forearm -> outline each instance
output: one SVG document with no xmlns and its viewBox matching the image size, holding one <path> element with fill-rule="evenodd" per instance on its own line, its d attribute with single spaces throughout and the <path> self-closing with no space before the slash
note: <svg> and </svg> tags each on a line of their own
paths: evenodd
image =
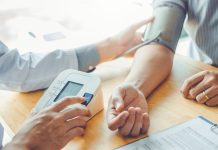
<svg viewBox="0 0 218 150">
<path fill-rule="evenodd" d="M 171 70 L 173 62 L 173 54 L 170 50 L 163 46 L 159 45 L 148 45 L 138 50 L 135 55 L 133 64 L 132 68 L 125 81 L 125 82 L 130 83 L 138 87 L 144 94 L 146 98 L 169 74 Z"/>
<path fill-rule="evenodd" d="M 122 50 L 127 48 L 126 47 L 118 43 L 118 40 L 113 37 L 108 37 L 110 38 L 107 38 L 97 43 L 96 42 L 97 51 L 99 55 L 100 58 L 99 63 L 102 63 L 113 59 L 117 56 L 121 54 L 124 51 Z"/>
<path fill-rule="evenodd" d="M 126 48 L 124 47 L 119 45 L 116 39 L 110 37 L 93 44 L 89 47 L 77 49 L 76 48 L 76 52 L 78 59 L 78 66 L 79 70 L 83 71 L 87 71 L 91 68 L 94 67 L 99 64 L 113 59 L 117 56 L 122 53 L 122 49 Z"/>
</svg>

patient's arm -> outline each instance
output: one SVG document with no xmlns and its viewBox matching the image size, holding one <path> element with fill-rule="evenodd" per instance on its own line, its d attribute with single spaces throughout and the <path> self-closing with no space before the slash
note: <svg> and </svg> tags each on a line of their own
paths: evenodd
<svg viewBox="0 0 218 150">
<path fill-rule="evenodd" d="M 149 126 L 149 118 L 146 98 L 152 91 L 156 87 L 168 76 L 171 70 L 173 61 L 173 52 L 167 48 L 161 45 L 148 45 L 138 50 L 135 55 L 133 65 L 131 70 L 126 79 L 122 84 L 115 88 L 113 92 L 110 100 L 108 106 L 107 115 L 108 127 L 112 130 L 118 129 L 121 134 L 125 136 L 129 135 L 136 136 L 142 133 L 142 134 L 147 133 Z"/>
<path fill-rule="evenodd" d="M 133 64 L 132 68 L 125 81 L 126 82 L 131 84 L 139 88 L 144 94 L 146 98 L 153 90 L 155 88 L 168 76 L 171 70 L 173 62 L 173 52 L 169 49 L 161 45 L 154 44 L 156 45 L 148 45 L 139 49 L 135 55 Z"/>
<path fill-rule="evenodd" d="M 147 27 L 144 37 L 144 41 L 153 41 L 148 45 L 143 47 L 138 50 L 135 55 L 133 65 L 131 70 L 124 82 L 120 86 L 116 87 L 112 94 L 111 98 L 109 102 L 107 115 L 108 123 L 108 127 L 112 130 L 118 130 L 121 134 L 125 136 L 127 135 L 136 136 L 142 133 L 146 133 L 148 129 L 149 125 L 149 121 L 146 98 L 169 74 L 171 70 L 173 62 L 173 52 L 176 48 L 177 43 L 179 39 L 186 13 L 185 2 L 181 1 L 157 0 L 154 4 L 154 12 L 155 20 L 149 25 Z M 158 38 L 154 38 L 158 36 Z"/>
<path fill-rule="evenodd" d="M 185 8 L 186 3 L 182 1 L 181 2 L 177 1 L 160 0 L 154 1 L 154 14 L 155 18 L 153 22 L 149 24 L 145 32 L 144 39 L 146 41 L 153 40 L 152 45 L 148 45 L 138 50 L 135 57 L 132 69 L 125 82 L 131 83 L 142 91 L 146 98 L 150 94 L 152 90 L 166 78 L 170 71 L 172 67 L 173 59 L 173 53 L 175 52 L 176 48 L 183 26 L 184 21 L 186 16 L 186 6 Z M 158 39 L 153 39 L 158 35 Z"/>
</svg>

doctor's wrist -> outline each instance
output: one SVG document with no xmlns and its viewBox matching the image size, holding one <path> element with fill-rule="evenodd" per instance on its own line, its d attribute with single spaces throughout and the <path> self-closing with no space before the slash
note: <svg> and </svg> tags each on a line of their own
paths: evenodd
<svg viewBox="0 0 218 150">
<path fill-rule="evenodd" d="M 122 53 L 123 53 L 123 51 L 124 47 L 119 44 L 115 38 L 111 37 L 110 37 L 106 39 L 102 41 L 101 41 L 96 44 L 97 50 L 99 54 L 100 58 L 100 62 L 103 62 L 111 60 L 115 58 Z"/>
</svg>

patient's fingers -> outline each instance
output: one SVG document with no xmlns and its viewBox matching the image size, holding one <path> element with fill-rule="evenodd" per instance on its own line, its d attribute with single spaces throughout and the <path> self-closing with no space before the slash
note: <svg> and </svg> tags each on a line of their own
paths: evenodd
<svg viewBox="0 0 218 150">
<path fill-rule="evenodd" d="M 180 90 L 183 95 L 183 96 L 187 98 L 187 97 L 189 94 L 189 90 L 195 85 L 204 79 L 204 74 L 206 73 L 202 72 L 199 72 L 201 73 L 198 73 L 192 76 L 186 80 L 184 82 L 181 88 L 181 90 Z"/>
<path fill-rule="evenodd" d="M 110 114 L 110 116 L 108 116 L 108 125 L 109 129 L 113 131 L 114 130 L 118 129 L 120 127 L 124 124 L 125 124 L 127 117 L 128 119 L 129 113 L 126 111 L 124 111 L 122 112 L 116 116 L 114 114 Z"/>
<path fill-rule="evenodd" d="M 135 115 L 136 113 L 134 108 L 132 107 L 130 107 L 128 111 L 129 111 L 129 116 L 126 122 L 125 121 L 125 125 L 119 129 L 120 134 L 124 135 L 125 136 L 129 135 L 133 127 L 135 120 Z"/>
</svg>

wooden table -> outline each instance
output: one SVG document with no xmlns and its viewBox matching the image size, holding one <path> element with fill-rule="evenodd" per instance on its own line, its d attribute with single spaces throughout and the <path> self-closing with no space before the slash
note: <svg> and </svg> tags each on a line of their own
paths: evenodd
<svg viewBox="0 0 218 150">
<path fill-rule="evenodd" d="M 197 104 L 196 102 L 185 100 L 180 93 L 179 90 L 184 80 L 188 77 L 200 71 L 205 70 L 217 70 L 217 69 L 208 65 L 180 56 L 176 56 L 173 67 L 172 72 L 169 78 L 160 86 L 153 93 L 149 98 L 149 111 L 151 122 L 151 126 L 149 130 L 149 134 L 153 133 L 172 126 L 182 122 L 187 121 L 197 116 L 202 115 L 215 122 L 218 123 L 218 107 L 208 107 L 204 105 Z M 81 138 L 76 138 L 71 141 L 64 149 L 88 150 L 86 149 L 102 150 L 113 149 L 127 143 L 143 137 L 143 136 L 136 138 L 124 138 L 115 132 L 110 131 L 107 127 L 105 116 L 105 111 L 102 111 L 89 122 L 86 130 L 86 134 Z M 0 91 L 0 114 L 4 119 L 12 130 L 15 132 L 27 116 L 28 114 L 42 94 L 42 91 L 24 94 L 20 93 L 4 91 Z M 124 79 L 125 75 L 128 71 L 124 69 L 124 73 L 123 75 L 110 80 L 104 81 L 102 85 L 104 97 L 105 105 L 106 106 L 109 97 L 112 89 L 115 85 L 119 84 Z M 106 69 L 112 70 L 114 64 L 110 65 L 105 65 Z M 127 66 L 124 62 L 124 68 L 129 68 L 129 62 Z M 122 68 L 118 68 L 119 71 Z"/>
</svg>

